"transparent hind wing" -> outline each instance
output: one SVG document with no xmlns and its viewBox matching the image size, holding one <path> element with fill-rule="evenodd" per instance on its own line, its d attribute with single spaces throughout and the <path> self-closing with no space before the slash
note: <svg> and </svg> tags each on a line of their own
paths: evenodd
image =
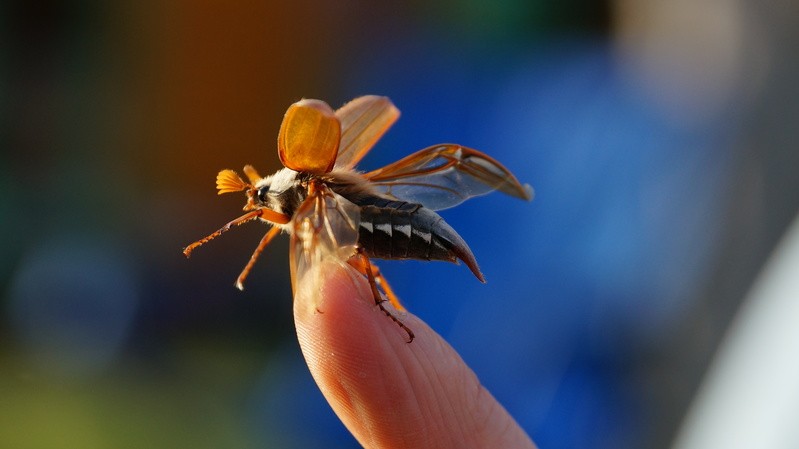
<svg viewBox="0 0 799 449">
<path fill-rule="evenodd" d="M 360 221 L 360 209 L 354 204 L 328 189 L 321 183 L 311 185 L 308 196 L 295 213 L 292 223 L 293 230 L 291 239 L 290 260 L 292 286 L 296 296 L 299 288 L 318 289 L 318 273 L 314 272 L 315 267 L 320 267 L 323 260 L 334 260 L 346 264 L 347 260 L 355 254 L 358 237 L 358 228 Z"/>
<path fill-rule="evenodd" d="M 399 118 L 400 112 L 387 97 L 370 95 L 356 98 L 338 109 L 335 114 L 341 125 L 341 137 L 335 167 L 340 168 L 353 168 L 371 149 L 374 145 L 393 124 Z"/>
<path fill-rule="evenodd" d="M 387 166 L 363 175 L 371 181 L 371 185 L 385 194 L 407 201 L 418 202 L 433 210 L 440 210 L 455 206 L 472 197 L 486 194 L 495 190 L 526 200 L 531 200 L 533 196 L 532 188 L 526 184 L 521 184 L 511 172 L 496 160 L 479 151 L 456 144 L 439 144 L 419 151 Z"/>
</svg>

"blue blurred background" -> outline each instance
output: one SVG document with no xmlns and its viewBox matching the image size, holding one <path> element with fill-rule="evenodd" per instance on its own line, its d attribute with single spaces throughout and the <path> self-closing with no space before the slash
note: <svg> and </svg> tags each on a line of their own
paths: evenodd
<svg viewBox="0 0 799 449">
<path fill-rule="evenodd" d="M 799 208 L 799 83 L 799 9 L 796 2 L 692 1 L 444 1 L 435 3 L 203 1 L 131 2 L 10 0 L 0 5 L 0 230 L 5 237 L 0 257 L 0 445 L 13 448 L 196 447 L 358 448 L 326 404 L 305 368 L 293 331 L 286 237 L 269 247 L 241 293 L 232 284 L 267 227 L 249 224 L 202 248 L 187 262 L 180 249 L 240 214 L 242 197 L 215 195 L 216 171 L 252 163 L 264 174 L 278 169 L 275 141 L 284 110 L 300 98 L 321 98 L 335 107 L 362 94 L 388 95 L 403 112 L 401 119 L 360 166 L 371 170 L 434 143 L 455 142 L 486 151 L 536 188 L 537 198 L 529 204 L 494 193 L 442 213 L 471 246 L 489 283 L 481 286 L 465 268 L 442 263 L 384 262 L 379 265 L 408 307 L 446 337 L 540 446 L 550 448 L 668 448 L 719 341 L 761 266 Z"/>
</svg>

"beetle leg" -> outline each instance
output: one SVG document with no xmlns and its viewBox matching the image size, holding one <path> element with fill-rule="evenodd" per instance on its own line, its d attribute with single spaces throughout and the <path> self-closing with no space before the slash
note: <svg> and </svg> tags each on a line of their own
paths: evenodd
<svg viewBox="0 0 799 449">
<path fill-rule="evenodd" d="M 379 267 L 366 258 L 359 256 L 350 259 L 349 263 L 361 273 L 365 276 L 368 276 L 365 265 L 368 263 L 376 283 L 384 293 L 388 300 L 397 310 L 402 311 L 406 310 L 393 290 L 385 278 L 380 271 Z"/>
<path fill-rule="evenodd" d="M 394 292 L 390 286 L 386 279 L 381 273 L 378 267 L 374 264 L 369 261 L 370 268 L 374 276 L 376 282 L 384 292 L 389 301 L 397 310 L 402 311 L 406 310 L 404 306 L 401 303 L 398 297 Z"/>
<path fill-rule="evenodd" d="M 235 286 L 240 290 L 244 290 L 244 282 L 262 251 L 280 231 L 280 227 L 272 227 L 264 236 L 256 248 L 247 264 L 238 277 L 236 281 Z"/>
<path fill-rule="evenodd" d="M 268 209 L 257 209 L 249 212 L 233 220 L 218 230 L 203 238 L 189 245 L 182 250 L 187 259 L 191 254 L 193 250 L 226 232 L 234 226 L 239 226 L 247 222 L 254 220 L 258 218 L 262 218 L 273 223 L 284 224 L 288 223 L 292 218 L 288 216 Z"/>
<path fill-rule="evenodd" d="M 368 257 L 363 254 L 360 249 L 354 258 L 350 259 L 350 264 L 367 277 L 376 305 L 390 318 L 407 333 L 409 338 L 407 342 L 409 343 L 413 341 L 415 337 L 414 333 L 389 310 L 383 305 L 386 301 L 381 294 L 377 284 L 380 283 L 380 287 L 385 291 L 390 303 L 395 306 L 399 310 L 406 310 L 400 305 L 396 296 L 385 281 L 376 266 L 372 264 Z"/>
<path fill-rule="evenodd" d="M 219 236 L 230 229 L 234 226 L 238 226 L 249 221 L 256 219 L 260 215 L 258 211 L 252 211 L 228 223 L 220 229 L 205 237 L 189 245 L 183 249 L 184 255 L 188 258 L 193 250 L 198 247 Z"/>
</svg>

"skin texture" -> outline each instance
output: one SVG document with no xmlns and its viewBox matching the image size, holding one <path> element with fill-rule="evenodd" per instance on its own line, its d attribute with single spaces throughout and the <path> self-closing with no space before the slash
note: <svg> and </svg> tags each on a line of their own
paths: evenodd
<svg viewBox="0 0 799 449">
<path fill-rule="evenodd" d="M 294 312 L 299 343 L 314 379 L 338 416 L 365 448 L 535 448 L 534 444 L 508 413 L 480 383 L 476 376 L 449 344 L 417 317 L 408 313 L 398 316 L 415 332 L 416 338 L 411 344 L 406 343 L 407 334 L 375 306 L 367 281 L 343 263 L 323 262 L 311 273 L 306 273 L 314 282 L 305 277 L 295 295 Z"/>
</svg>

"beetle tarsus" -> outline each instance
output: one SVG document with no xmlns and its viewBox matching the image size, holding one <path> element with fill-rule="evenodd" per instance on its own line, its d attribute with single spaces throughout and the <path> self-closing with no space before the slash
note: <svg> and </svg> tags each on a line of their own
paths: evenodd
<svg viewBox="0 0 799 449">
<path fill-rule="evenodd" d="M 360 257 L 363 262 L 363 267 L 369 283 L 376 305 L 401 328 L 408 334 L 408 338 L 407 343 L 410 343 L 414 340 L 415 336 L 412 330 L 399 319 L 393 312 L 386 308 L 384 304 L 387 300 L 382 296 L 377 286 L 374 275 L 372 271 L 372 266 L 368 258 L 359 251 L 358 257 Z"/>
</svg>

